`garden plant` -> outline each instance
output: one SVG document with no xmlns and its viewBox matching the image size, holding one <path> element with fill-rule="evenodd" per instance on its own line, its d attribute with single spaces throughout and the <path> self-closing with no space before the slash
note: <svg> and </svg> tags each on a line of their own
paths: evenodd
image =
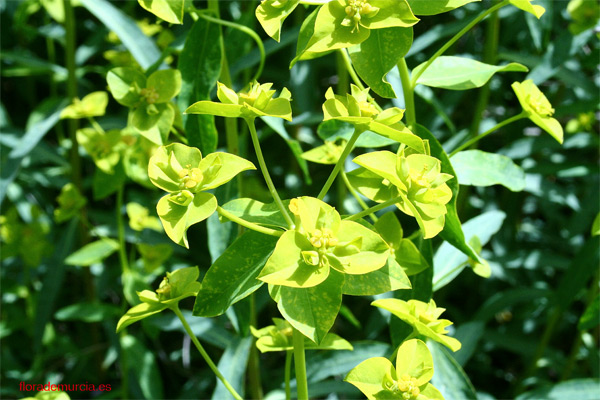
<svg viewBox="0 0 600 400">
<path fill-rule="evenodd" d="M 599 307 L 598 284 L 600 217 L 598 150 L 600 5 L 594 0 L 226 0 L 10 0 L 1 2 L 2 60 L 0 220 L 2 297 L 2 396 L 8 398 L 70 399 L 89 398 L 336 399 L 596 399 L 600 397 Z"/>
</svg>

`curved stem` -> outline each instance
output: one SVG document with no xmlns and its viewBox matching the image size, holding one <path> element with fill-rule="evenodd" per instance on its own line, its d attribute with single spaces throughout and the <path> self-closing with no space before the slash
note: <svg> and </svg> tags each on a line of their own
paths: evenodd
<svg viewBox="0 0 600 400">
<path fill-rule="evenodd" d="M 293 328 L 293 339 L 294 355 L 295 367 L 297 386 L 297 396 L 298 400 L 308 400 L 308 392 L 306 370 L 305 360 L 304 343 L 304 335 L 297 330 L 298 329 Z"/>
<path fill-rule="evenodd" d="M 363 133 L 367 128 L 360 126 L 355 126 L 353 135 L 350 139 L 346 144 L 342 154 L 339 159 L 335 165 L 333 170 L 327 180 L 317 197 L 318 199 L 322 200 L 325 196 L 343 165 L 346 159 L 350 153 L 356 141 L 362 132 Z"/>
<path fill-rule="evenodd" d="M 409 129 L 414 130 L 416 126 L 416 113 L 414 99 L 414 87 L 411 82 L 407 64 L 405 59 L 403 57 L 398 64 L 399 73 L 401 80 L 406 112 L 406 118 Z"/>
<path fill-rule="evenodd" d="M 344 169 L 340 170 L 340 175 L 342 178 L 348 190 L 351 194 L 357 201 L 359 204 L 363 209 L 363 210 L 367 210 L 369 207 L 366 203 L 360 196 L 356 190 L 351 184 L 344 170 L 342 170 Z M 374 223 L 375 222 L 379 219 L 375 216 L 375 215 L 371 214 L 370 217 Z"/>
<path fill-rule="evenodd" d="M 344 220 L 352 221 L 356 220 L 380 210 L 395 204 L 403 200 L 405 196 L 399 196 L 392 199 L 386 201 L 382 203 L 378 204 L 363 211 L 348 217 L 344 218 Z"/>
<path fill-rule="evenodd" d="M 236 400 L 243 400 L 242 398 L 231 385 L 218 369 L 196 337 L 190 327 L 185 318 L 181 312 L 179 308 L 178 303 L 173 306 L 169 308 L 175 313 L 182 323 L 186 331 L 194 344 L 210 368 L 217 377 L 223 383 L 226 388 L 232 395 Z"/>
<path fill-rule="evenodd" d="M 266 55 L 263 43 L 258 34 L 253 30 L 243 25 L 220 19 L 209 16 L 204 13 L 196 13 L 199 17 L 207 21 L 215 23 L 236 29 L 248 35 L 256 42 L 260 55 L 260 63 L 258 69 L 254 75 L 252 79 L 253 81 L 258 80 L 262 73 L 266 59 Z"/>
<path fill-rule="evenodd" d="M 285 232 L 264 227 L 253 223 L 243 219 L 231 213 L 217 205 L 217 212 L 224 217 L 240 225 L 252 230 L 265 234 L 272 236 L 279 237 Z"/>
<path fill-rule="evenodd" d="M 269 190 L 274 200 L 278 206 L 286 222 L 291 229 L 294 225 L 293 221 L 291 218 L 276 189 L 273 183 L 267 168 L 260 145 L 255 126 L 254 118 L 245 119 L 250 131 L 253 144 L 260 167 Z"/>
<path fill-rule="evenodd" d="M 474 26 L 490 14 L 510 3 L 508 0 L 505 0 L 500 3 L 494 6 L 483 12 L 462 29 L 437 51 L 426 63 L 423 67 L 412 76 L 411 84 L 414 88 L 418 79 L 431 64 L 466 33 Z"/>
<path fill-rule="evenodd" d="M 293 356 L 293 351 L 291 350 L 286 350 L 285 367 L 284 373 L 285 379 L 285 395 L 286 400 L 291 400 L 290 375 L 291 377 L 291 363 Z"/>
<path fill-rule="evenodd" d="M 528 117 L 527 112 L 523 112 L 519 114 L 499 123 L 490 129 L 480 134 L 466 142 L 454 150 L 448 156 L 451 157 L 462 150 L 468 147 L 482 139 L 500 128 L 513 122 Z"/>
</svg>

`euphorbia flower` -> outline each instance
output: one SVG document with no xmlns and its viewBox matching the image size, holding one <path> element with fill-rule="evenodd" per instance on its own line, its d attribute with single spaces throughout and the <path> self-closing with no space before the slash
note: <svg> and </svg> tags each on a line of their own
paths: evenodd
<svg viewBox="0 0 600 400">
<path fill-rule="evenodd" d="M 454 351 L 458 351 L 461 347 L 461 343 L 457 339 L 447 336 L 447 332 L 446 327 L 452 325 L 451 321 L 444 319 L 437 319 L 446 310 L 443 308 L 437 308 L 433 298 L 427 303 L 417 300 L 413 300 L 405 301 L 393 298 L 375 300 L 371 304 L 389 311 L 402 320 L 413 327 L 415 333 L 419 335 L 427 337 L 444 345 Z"/>
<path fill-rule="evenodd" d="M 167 272 L 166 275 L 156 291 L 144 290 L 141 292 L 137 292 L 139 298 L 142 303 L 129 309 L 126 314 L 122 316 L 117 325 L 116 333 L 133 323 L 169 308 L 177 305 L 178 302 L 187 297 L 195 297 L 200 289 L 201 283 L 197 281 L 199 274 L 198 267 L 190 267 L 176 270 L 173 272 Z"/>
<path fill-rule="evenodd" d="M 274 98 L 276 91 L 271 89 L 272 83 L 259 84 L 258 82 L 251 83 L 249 91 L 237 93 L 219 82 L 218 83 L 217 96 L 221 102 L 203 101 L 196 102 L 186 109 L 185 113 L 190 114 L 207 114 L 225 117 L 241 117 L 247 119 L 252 119 L 262 116 L 271 116 L 281 118 L 290 121 L 292 120 L 292 114 L 290 102 L 291 94 L 285 87 L 281 92 L 278 98 Z"/>
<path fill-rule="evenodd" d="M 59 207 L 54 210 L 54 218 L 57 223 L 60 223 L 68 220 L 75 216 L 83 206 L 87 203 L 87 199 L 83 197 L 77 187 L 72 183 L 67 183 L 61 190 L 61 192 L 57 198 L 57 200 Z"/>
<path fill-rule="evenodd" d="M 313 32 L 304 49 L 300 49 L 299 59 L 302 59 L 302 53 L 319 53 L 352 46 L 364 42 L 370 35 L 370 30 L 377 29 L 399 27 L 409 27 L 415 25 L 419 20 L 412 12 L 406 0 L 332 0 L 320 8 L 315 18 L 307 18 L 308 23 L 304 24 L 301 29 L 301 38 L 303 32 L 312 28 Z"/>
<path fill-rule="evenodd" d="M 374 201 L 381 202 L 401 196 L 403 200 L 395 204 L 404 213 L 415 217 L 424 234 L 424 238 L 430 238 L 435 236 L 443 229 L 445 221 L 446 207 L 452 196 L 452 191 L 445 182 L 453 178 L 450 174 L 441 173 L 441 162 L 434 157 L 424 154 L 413 154 L 405 155 L 405 148 L 401 146 L 397 155 L 388 151 L 380 151 L 363 154 L 355 158 L 354 162 L 360 165 L 365 169 L 357 169 L 348 174 L 351 182 L 362 194 Z"/>
<path fill-rule="evenodd" d="M 357 129 L 370 130 L 380 135 L 405 144 L 419 152 L 425 152 L 422 139 L 412 133 L 400 120 L 403 118 L 404 110 L 394 107 L 380 112 L 368 98 L 369 89 L 360 90 L 356 85 L 351 85 L 351 94 L 346 94 L 346 96 L 335 95 L 332 88 L 329 88 L 325 95 L 326 100 L 323 105 L 324 121 L 332 119 L 343 121 L 353 124 Z"/>
<path fill-rule="evenodd" d="M 403 343 L 398 349 L 395 368 L 387 358 L 381 357 L 370 358 L 362 362 L 349 372 L 345 380 L 358 388 L 369 399 L 425 400 L 443 400 L 443 396 L 434 386 L 429 383 L 434 373 L 433 359 L 430 352 L 425 343 L 417 339 L 412 339 Z"/>
<path fill-rule="evenodd" d="M 252 335 L 256 338 L 256 347 L 263 353 L 268 352 L 293 350 L 292 335 L 293 329 L 290 323 L 283 319 L 277 318 L 273 318 L 274 324 L 260 329 L 255 329 L 254 327 L 250 327 Z M 318 344 L 306 338 L 304 339 L 305 349 L 322 350 L 353 350 L 352 346 L 349 342 L 337 335 L 332 333 L 327 333 L 322 342 Z"/>
<path fill-rule="evenodd" d="M 61 119 L 78 119 L 90 117 L 101 116 L 105 115 L 105 110 L 108 103 L 108 96 L 107 92 L 101 91 L 97 91 L 87 95 L 81 99 L 75 98 L 72 104 L 62 110 L 60 116 Z"/>
<path fill-rule="evenodd" d="M 378 234 L 355 222 L 342 220 L 335 209 L 322 201 L 311 197 L 300 197 L 290 201 L 289 208 L 295 217 L 295 229 L 286 231 L 278 241 L 275 249 L 258 278 L 272 284 L 298 288 L 313 287 L 325 281 L 329 275 L 331 268 L 345 274 L 363 274 L 377 270 L 385 265 L 389 252 L 388 247 Z"/>
<path fill-rule="evenodd" d="M 562 144 L 564 134 L 563 129 L 559 122 L 552 117 L 555 111 L 551 104 L 543 93 L 539 89 L 532 80 L 527 80 L 521 83 L 513 82 L 512 87 L 524 111 L 528 114 L 528 118 L 538 126 L 555 138 L 558 142 Z"/>
<path fill-rule="evenodd" d="M 175 143 L 167 146 L 161 146 L 151 158 L 148 168 L 148 175 L 153 184 L 169 193 L 160 199 L 157 206 L 157 212 L 169 237 L 178 244 L 188 247 L 187 230 L 191 225 L 202 221 L 214 213 L 217 207 L 217 201 L 214 195 L 205 191 L 217 187 L 229 181 L 242 171 L 256 168 L 251 162 L 232 154 L 219 152 L 210 154 L 203 159 L 199 149 L 186 146 L 182 144 Z"/>
<path fill-rule="evenodd" d="M 93 128 L 84 128 L 77 130 L 76 135 L 78 143 L 82 146 L 91 157 L 98 168 L 107 174 L 112 175 L 114 172 L 114 168 L 118 163 L 120 159 L 120 151 L 125 148 L 124 144 L 121 140 L 121 131 L 113 129 L 106 132 L 101 132 Z"/>
</svg>

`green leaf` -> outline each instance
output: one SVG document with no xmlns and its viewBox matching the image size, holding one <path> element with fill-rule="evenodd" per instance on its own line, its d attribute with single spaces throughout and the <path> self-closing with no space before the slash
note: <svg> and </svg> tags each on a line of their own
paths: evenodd
<svg viewBox="0 0 600 400">
<path fill-rule="evenodd" d="M 262 1 L 256 9 L 255 14 L 257 19 L 267 34 L 272 38 L 278 42 L 280 41 L 280 32 L 284 21 L 295 9 L 299 3 L 299 0 L 269 0 L 265 1 Z"/>
<path fill-rule="evenodd" d="M 412 10 L 415 15 L 434 15 L 443 13 L 448 12 L 472 2 L 482 0 L 407 0 Z"/>
<path fill-rule="evenodd" d="M 514 192 L 522 191 L 525 186 L 525 172 L 508 157 L 498 154 L 485 152 L 478 150 L 467 150 L 458 153 L 451 157 L 451 161 L 458 178 L 459 184 L 475 186 L 489 186 L 497 184 L 503 185 Z"/>
<path fill-rule="evenodd" d="M 138 3 L 145 9 L 160 18 L 172 24 L 182 24 L 183 22 L 185 0 L 138 0 Z"/>
<path fill-rule="evenodd" d="M 80 0 L 81 4 L 86 8 L 104 24 L 107 28 L 115 33 L 130 52 L 143 69 L 147 69 L 157 61 L 160 57 L 160 51 L 154 42 L 150 37 L 145 35 L 133 20 L 115 6 L 106 0 Z"/>
<path fill-rule="evenodd" d="M 114 168 L 113 174 L 108 174 L 99 168 L 95 169 L 92 184 L 94 200 L 101 200 L 114 193 L 124 184 L 127 178 L 122 163 L 118 163 Z"/>
<path fill-rule="evenodd" d="M 274 249 L 278 238 L 265 235 L 252 231 L 247 231 L 234 241 L 227 249 L 213 264 L 209 269 L 203 279 L 203 284 L 197 296 L 193 312 L 195 316 L 212 317 L 223 314 L 230 306 L 241 300 L 259 288 L 263 283 L 256 278 Z"/>
<path fill-rule="evenodd" d="M 95 263 L 101 262 L 101 261 L 109 256 L 119 249 L 119 244 L 116 240 L 106 238 L 87 244 L 67 257 L 64 264 L 70 265 L 85 266 L 89 266 Z"/>
<path fill-rule="evenodd" d="M 346 274 L 344 282 L 343 293 L 347 295 L 364 296 L 380 294 L 400 289 L 411 289 L 411 284 L 403 268 L 390 256 L 383 267 L 371 272 L 363 274 L 355 275 Z"/>
<path fill-rule="evenodd" d="M 552 385 L 548 385 L 522 394 L 516 397 L 516 400 L 533 400 L 537 399 L 554 400 L 570 399 L 585 400 L 594 400 L 598 398 L 598 389 L 600 385 L 600 380 L 596 378 L 583 378 L 565 381 Z"/>
<path fill-rule="evenodd" d="M 156 103 L 162 103 L 170 101 L 173 98 L 180 92 L 182 83 L 181 71 L 174 69 L 157 70 L 149 76 L 146 82 L 146 88 L 153 89 L 157 92 L 158 96 L 154 101 Z"/>
<path fill-rule="evenodd" d="M 590 303 L 581 317 L 578 324 L 578 329 L 582 331 L 592 329 L 600 325 L 600 295 L 596 295 L 593 301 Z"/>
<path fill-rule="evenodd" d="M 540 19 L 545 12 L 545 8 L 539 5 L 531 4 L 531 0 L 509 0 L 509 3 L 520 9 L 529 13 L 535 16 L 536 18 Z"/>
<path fill-rule="evenodd" d="M 222 206 L 227 211 L 247 221 L 262 225 L 269 227 L 288 228 L 288 224 L 282 215 L 278 205 L 275 202 L 266 204 L 256 200 L 247 198 L 239 198 L 231 201 Z M 283 202 L 285 207 L 289 207 L 289 200 L 284 200 Z"/>
<path fill-rule="evenodd" d="M 383 383 L 386 377 L 390 377 L 393 379 L 397 379 L 396 371 L 392 363 L 387 358 L 381 357 L 372 357 L 362 362 L 348 373 L 344 380 L 355 386 L 369 399 L 376 399 L 375 395 L 384 390 Z M 393 393 L 389 392 L 386 394 L 390 395 Z"/>
<path fill-rule="evenodd" d="M 320 123 L 317 129 L 318 136 L 325 141 L 335 141 L 338 139 L 343 139 L 348 142 L 354 132 L 354 127 L 352 124 L 338 120 L 332 119 Z M 396 141 L 382 136 L 371 131 L 366 131 L 361 133 L 355 144 L 355 147 L 377 148 L 387 146 L 396 143 Z"/>
<path fill-rule="evenodd" d="M 61 111 L 61 119 L 69 118 L 78 119 L 89 117 L 102 116 L 105 114 L 105 110 L 108 103 L 108 96 L 106 92 L 102 91 L 98 91 L 86 95 L 82 100 L 76 99 L 73 103 Z"/>
<path fill-rule="evenodd" d="M 230 342 L 218 363 L 217 368 L 240 395 L 244 397 L 244 382 L 245 374 L 251 347 L 253 341 L 251 336 L 247 336 L 243 338 L 236 338 Z M 212 396 L 212 400 L 229 400 L 234 398 L 219 379 L 217 379 L 217 385 Z"/>
<path fill-rule="evenodd" d="M 107 75 L 107 81 L 109 89 L 114 98 L 121 104 L 128 107 L 135 107 L 141 100 L 139 91 L 146 87 L 146 78 L 141 72 L 133 68 L 125 67 L 118 67 L 110 70 Z"/>
<path fill-rule="evenodd" d="M 113 317 L 119 315 L 120 311 L 118 307 L 110 304 L 96 303 L 76 303 L 65 307 L 59 310 L 54 314 L 54 318 L 61 321 L 72 321 L 95 322 L 99 322 Z"/>
<path fill-rule="evenodd" d="M 202 171 L 205 177 L 202 186 L 202 190 L 206 190 L 213 189 L 228 182 L 238 174 L 243 171 L 256 169 L 253 163 L 236 155 L 224 152 L 215 152 L 208 155 L 200 161 L 199 167 Z"/>
<path fill-rule="evenodd" d="M 186 206 L 181 205 L 169 200 L 170 195 L 163 196 L 159 201 L 157 205 L 157 212 L 162 222 L 166 233 L 174 242 L 189 249 L 187 234 L 188 228 L 193 225 L 204 220 L 214 213 L 218 205 L 215 196 L 209 193 L 200 192 L 193 195 L 193 200 Z"/>
<path fill-rule="evenodd" d="M 120 337 L 121 348 L 124 352 L 128 360 L 138 360 L 138 362 L 132 362 L 128 364 L 129 368 L 129 373 L 135 377 L 135 381 L 139 386 L 144 397 L 148 399 L 163 398 L 163 389 L 161 375 L 153 352 L 149 350 L 137 339 L 133 336 L 128 335 Z"/>
<path fill-rule="evenodd" d="M 456 206 L 459 190 L 459 185 L 456 179 L 451 179 L 446 183 L 452 191 L 452 197 L 449 203 L 446 204 L 447 212 L 445 218 L 445 223 L 444 228 L 440 234 L 442 238 L 464 253 L 471 258 L 480 262 L 484 261 L 469 245 L 465 240 L 460 221 L 458 217 Z M 435 157 L 441 161 L 441 172 L 449 174 L 456 177 L 456 174 L 448 157 L 438 140 L 431 132 L 421 125 L 417 125 L 417 133 L 421 138 L 429 141 L 431 155 Z"/>
<path fill-rule="evenodd" d="M 339 246 L 335 248 L 334 253 L 343 265 L 343 272 L 347 274 L 360 275 L 375 271 L 385 265 L 389 254 L 389 248 L 379 235 L 368 228 L 356 222 L 350 221 L 341 221 L 337 237 L 340 243 L 354 243 L 358 237 L 361 241 L 359 248 L 360 252 L 355 254 L 345 255 L 342 250 L 338 250 Z"/>
<path fill-rule="evenodd" d="M 188 107 L 185 111 L 186 114 L 209 114 L 215 116 L 227 117 L 234 118 L 238 118 L 243 116 L 244 107 L 240 105 L 234 104 L 228 104 L 218 103 L 210 101 L 200 101 L 195 103 Z"/>
<path fill-rule="evenodd" d="M 158 313 L 169 307 L 165 304 L 159 303 L 147 303 L 143 302 L 129 309 L 126 314 L 122 316 L 118 322 L 116 330 L 117 334 L 123 329 L 132 324 L 136 322 Z"/>
<path fill-rule="evenodd" d="M 284 317 L 291 325 L 317 344 L 321 342 L 334 323 L 341 305 L 344 276 L 332 269 L 327 280 L 315 287 L 303 288 L 295 288 L 283 286 L 274 286 L 271 290 L 271 296 L 278 299 L 278 308 Z"/>
<path fill-rule="evenodd" d="M 412 339 L 405 342 L 399 347 L 396 362 L 396 374 L 400 377 L 405 374 L 406 374 L 417 379 L 417 384 L 420 386 L 430 381 L 434 374 L 434 366 L 432 356 L 425 343 L 417 339 Z"/>
<path fill-rule="evenodd" d="M 170 102 L 165 104 L 144 104 L 132 110 L 131 122 L 133 127 L 143 136 L 154 143 L 160 145 L 166 143 L 169 133 L 175 119 L 175 106 Z"/>
<path fill-rule="evenodd" d="M 221 47 L 221 28 L 217 25 L 201 18 L 196 21 L 187 35 L 185 44 L 178 60 L 178 67 L 182 75 L 182 88 L 177 100 L 180 109 L 185 109 L 192 101 L 203 100 L 210 100 L 210 92 L 215 87 L 221 71 L 222 60 Z M 189 145 L 197 147 L 206 154 L 216 151 L 218 140 L 218 133 L 216 129 L 214 115 L 200 115 L 194 116 L 184 115 L 183 120 Z"/>
<path fill-rule="evenodd" d="M 444 398 L 449 399 L 475 399 L 478 397 L 474 388 L 468 377 L 460 366 L 448 351 L 441 345 L 433 341 L 428 341 L 427 344 L 433 358 L 435 373 L 431 382 L 440 391 Z"/>
<path fill-rule="evenodd" d="M 464 254 L 448 243 L 443 243 L 437 251 L 434 258 L 434 270 L 433 285 L 434 291 L 438 290 L 452 281 L 468 265 L 469 257 Z M 478 238 L 480 245 L 483 246 L 487 244 L 493 235 L 499 231 L 506 217 L 505 213 L 501 211 L 489 211 L 475 217 L 463 224 L 463 230 L 467 241 L 471 241 L 474 237 Z"/>
<path fill-rule="evenodd" d="M 386 81 L 385 77 L 390 70 L 395 67 L 399 60 L 407 54 L 412 44 L 413 38 L 413 28 L 394 27 L 389 28 L 373 30 L 367 40 L 358 45 L 349 48 L 348 50 L 354 67 L 359 75 L 374 92 L 383 97 L 390 98 L 395 98 L 397 97 L 391 85 Z"/>
<path fill-rule="evenodd" d="M 592 225 L 591 234 L 592 236 L 596 236 L 600 235 L 600 213 L 598 213 L 595 218 Z"/>
<path fill-rule="evenodd" d="M 487 64 L 474 60 L 466 58 L 453 56 L 439 56 L 419 77 L 416 83 L 431 87 L 443 88 L 453 90 L 466 90 L 480 87 L 486 84 L 495 73 L 512 71 L 521 72 L 527 72 L 528 68 L 523 65 L 516 63 L 512 63 L 502 66 L 496 66 Z M 414 69 L 413 74 L 418 74 L 425 64 L 425 62 Z"/>
</svg>

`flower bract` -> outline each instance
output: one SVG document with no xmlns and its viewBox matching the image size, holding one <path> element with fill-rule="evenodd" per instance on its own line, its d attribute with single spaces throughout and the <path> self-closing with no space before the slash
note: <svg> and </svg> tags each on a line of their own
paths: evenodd
<svg viewBox="0 0 600 400">
<path fill-rule="evenodd" d="M 528 115 L 529 119 L 542 129 L 548 133 L 560 143 L 562 143 L 564 134 L 563 129 L 559 122 L 552 117 L 555 111 L 551 104 L 543 93 L 539 89 L 532 80 L 527 80 L 523 82 L 513 82 L 512 87 L 523 109 Z"/>
</svg>

